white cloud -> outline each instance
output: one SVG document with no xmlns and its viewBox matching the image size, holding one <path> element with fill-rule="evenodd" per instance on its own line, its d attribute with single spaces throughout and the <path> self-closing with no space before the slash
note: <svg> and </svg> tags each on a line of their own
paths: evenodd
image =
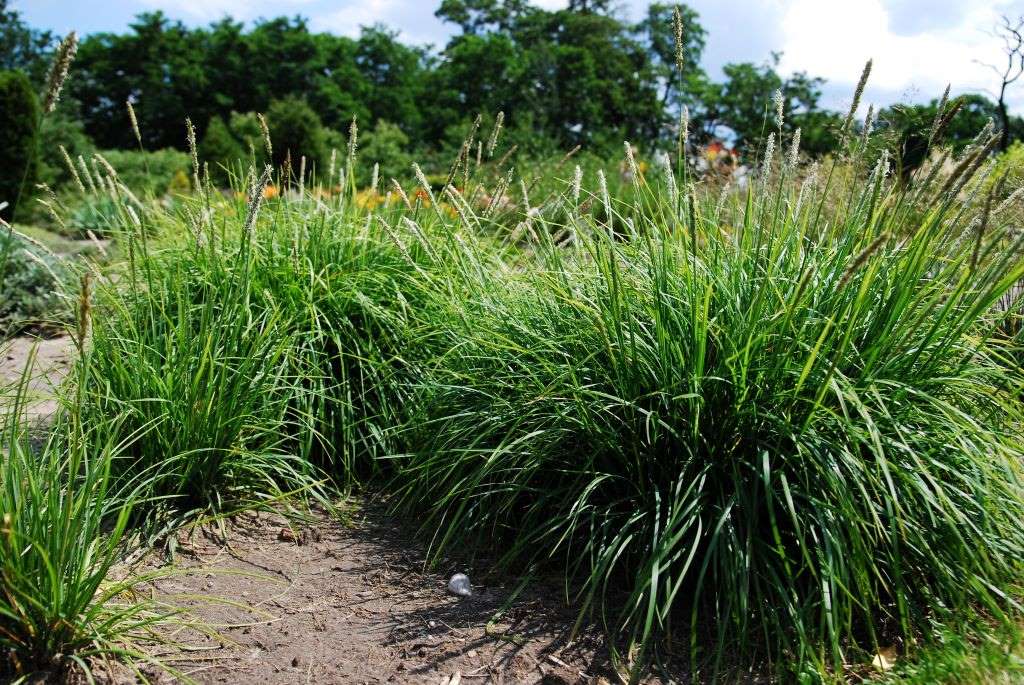
<svg viewBox="0 0 1024 685">
<path fill-rule="evenodd" d="M 321 15 L 313 16 L 313 28 L 319 30 L 325 30 L 344 35 L 353 36 L 358 35 L 361 26 L 368 26 L 377 23 L 387 23 L 388 17 L 395 9 L 408 4 L 399 0 L 364 0 L 364 1 L 340 8 Z"/>
<path fill-rule="evenodd" d="M 250 0 L 140 0 L 140 4 L 154 10 L 159 9 L 173 17 L 180 17 L 203 22 L 214 21 L 226 16 L 241 20 L 248 20 L 263 16 L 274 16 L 302 11 L 303 7 L 313 4 L 316 0 L 276 0 L 272 2 L 264 1 L 254 2 Z"/>
<path fill-rule="evenodd" d="M 945 27 L 929 27 L 927 31 L 894 31 L 890 8 L 881 0 L 862 0 L 856 3 L 833 0 L 789 0 L 782 22 L 782 71 L 803 70 L 826 78 L 835 86 L 848 84 L 850 93 L 868 57 L 874 60 L 867 97 L 874 95 L 889 101 L 896 92 L 921 100 L 938 96 L 948 82 L 955 92 L 981 92 L 996 86 L 994 73 L 981 63 L 996 63 L 1002 60 L 1000 42 L 989 35 L 1003 8 L 994 2 L 975 3 L 950 22 L 944 17 Z M 1024 105 L 1024 95 L 1018 88 L 1013 94 L 1013 105 Z"/>
</svg>

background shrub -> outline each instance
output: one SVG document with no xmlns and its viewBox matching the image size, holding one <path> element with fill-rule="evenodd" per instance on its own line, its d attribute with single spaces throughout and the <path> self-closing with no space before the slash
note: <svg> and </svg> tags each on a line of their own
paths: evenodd
<svg viewBox="0 0 1024 685">
<path fill-rule="evenodd" d="M 209 122 L 199 146 L 199 152 L 204 162 L 208 163 L 211 176 L 214 183 L 224 186 L 229 183 L 232 170 L 236 168 L 241 160 L 247 160 L 248 155 L 244 153 L 242 146 L 232 133 L 221 117 L 215 115 Z"/>
<path fill-rule="evenodd" d="M 121 182 L 138 194 L 160 197 L 165 194 L 179 172 L 185 173 L 187 177 L 191 175 L 191 161 L 188 153 L 168 148 L 156 151 L 122 150 L 106 150 L 101 153 L 116 171 Z"/>
<path fill-rule="evenodd" d="M 409 139 L 399 126 L 384 120 L 379 120 L 371 131 L 363 135 L 360 144 L 362 162 L 358 179 L 361 186 L 369 184 L 374 163 L 379 164 L 379 173 L 380 187 L 388 186 L 391 178 L 402 179 L 410 175 L 410 168 L 413 160 L 409 150 Z"/>
<path fill-rule="evenodd" d="M 38 176 L 37 134 L 41 113 L 40 106 L 32 85 L 27 76 L 19 71 L 0 72 L 0 201 L 9 203 L 8 207 L 0 211 L 0 217 L 11 220 L 15 211 L 23 211 L 33 192 Z"/>
<path fill-rule="evenodd" d="M 298 173 L 301 157 L 305 156 L 307 160 L 307 171 L 312 170 L 312 165 L 330 153 L 325 150 L 324 131 L 320 118 L 312 108 L 303 100 L 295 96 L 273 102 L 267 112 L 267 121 L 271 137 L 273 152 L 273 163 L 279 167 L 290 157 L 293 175 Z"/>
<path fill-rule="evenodd" d="M 65 302 L 58 294 L 70 279 L 66 268 L 56 259 L 0 228 L 0 338 L 26 330 L 44 330 L 67 318 L 68 310 Z"/>
<path fill-rule="evenodd" d="M 89 160 L 96 149 L 95 144 L 85 132 L 83 123 L 73 115 L 74 104 L 62 99 L 56 110 L 43 118 L 40 130 L 39 158 L 40 164 L 40 180 L 52 188 L 71 187 L 72 177 L 60 148 L 66 149 L 73 161 L 77 163 L 78 155 Z"/>
</svg>

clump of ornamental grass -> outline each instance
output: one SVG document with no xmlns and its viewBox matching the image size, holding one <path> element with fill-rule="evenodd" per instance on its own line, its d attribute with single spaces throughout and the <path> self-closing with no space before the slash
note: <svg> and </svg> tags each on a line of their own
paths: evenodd
<svg viewBox="0 0 1024 685">
<path fill-rule="evenodd" d="M 569 592 L 628 645 L 619 655 L 626 667 L 685 653 L 702 675 L 715 678 L 753 659 L 791 677 L 839 676 L 850 662 L 868 663 L 880 646 L 912 644 L 936 619 L 951 620 L 981 611 L 1006 622 L 1016 617 L 1024 551 L 1021 424 L 1020 369 L 1006 366 L 997 337 L 1007 315 L 997 304 L 1024 275 L 1020 243 L 977 194 L 982 144 L 951 175 L 921 178 L 911 192 L 891 179 L 884 157 L 840 187 L 830 172 L 822 182 L 793 182 L 791 168 L 764 160 L 762 178 L 737 196 L 706 195 L 683 178 L 667 183 L 637 177 L 630 207 L 610 199 L 604 185 L 582 206 L 567 191 L 561 206 L 579 207 L 567 222 L 551 227 L 544 211 L 524 218 L 537 267 L 465 270 L 456 298 L 442 289 L 418 311 L 438 356 L 411 409 L 393 484 L 404 509 L 422 513 L 436 554 L 473 541 L 499 552 L 502 564 L 562 564 Z M 549 237 L 565 232 L 573 239 L 557 245 Z"/>
<path fill-rule="evenodd" d="M 410 391 L 405 380 L 420 360 L 419 351 L 404 347 L 409 312 L 416 308 L 419 289 L 414 284 L 439 266 L 431 261 L 423 243 L 406 246 L 394 240 L 414 218 L 398 215 L 394 205 L 367 210 L 357 205 L 351 192 L 338 196 L 322 198 L 304 197 L 270 204 L 254 238 L 258 244 L 251 273 L 253 294 L 249 305 L 253 311 L 281 311 L 282 325 L 291 337 L 287 365 L 299 388 L 289 403 L 287 415 L 304 429 L 290 432 L 289 448 L 326 471 L 336 484 L 346 487 L 378 472 L 376 457 L 389 454 L 389 437 L 394 426 L 401 422 L 402 397 Z M 428 232 L 435 217 L 423 210 L 420 220 Z"/>
<path fill-rule="evenodd" d="M 124 417 L 114 428 L 119 438 L 145 429 L 146 439 L 132 442 L 114 466 L 116 476 L 143 489 L 149 507 L 155 503 L 182 513 L 274 501 L 286 493 L 298 492 L 326 500 L 325 480 L 346 487 L 377 471 L 374 457 L 384 455 L 407 385 L 399 382 L 417 357 L 403 346 L 406 312 L 412 306 L 399 284 L 424 272 L 425 247 L 399 245 L 393 238 L 399 218 L 392 207 L 370 214 L 356 203 L 354 189 L 332 196 L 312 182 L 308 193 L 274 199 L 269 168 L 261 177 L 235 178 L 239 199 L 229 202 L 205 184 L 195 198 L 180 201 L 172 214 L 148 207 L 141 215 L 126 201 L 117 232 L 127 259 L 97 290 L 97 317 L 91 340 L 92 376 L 85 389 L 87 420 L 103 424 L 108 416 Z M 401 219 L 407 223 L 435 216 L 422 208 Z"/>
<path fill-rule="evenodd" d="M 171 615 L 171 610 L 139 597 L 134 590 L 146 577 L 111 578 L 111 571 L 126 553 L 127 526 L 134 501 L 133 493 L 115 487 L 111 468 L 124 447 L 106 439 L 81 422 L 76 403 L 69 404 L 42 440 L 31 435 L 40 431 L 27 424 L 24 414 L 28 373 L 4 404 L 0 425 L 0 517 L 0 676 L 7 682 L 22 682 L 40 677 L 90 674 L 98 660 L 146 661 L 143 645 L 161 641 L 152 629 Z M 81 361 L 79 372 L 87 375 L 87 361 Z"/>
<path fill-rule="evenodd" d="M 96 310 L 90 341 L 92 376 L 75 380 L 84 398 L 84 421 L 100 430 L 108 429 L 115 443 L 144 429 L 147 438 L 129 443 L 112 466 L 116 479 L 142 489 L 148 505 L 161 504 L 182 511 L 222 510 L 226 504 L 271 499 L 288 490 L 313 488 L 319 477 L 308 463 L 281 448 L 291 430 L 287 408 L 297 384 L 286 362 L 293 340 L 281 311 L 253 311 L 254 226 L 258 219 L 265 178 L 253 184 L 254 197 L 218 238 L 218 249 L 196 245 L 186 250 L 157 250 L 150 241 L 159 233 L 158 224 L 173 223 L 174 218 L 123 206 L 124 221 L 116 228 L 128 259 L 116 279 L 102 278 L 96 288 Z M 123 420 L 113 423 L 106 419 L 113 415 Z"/>
</svg>

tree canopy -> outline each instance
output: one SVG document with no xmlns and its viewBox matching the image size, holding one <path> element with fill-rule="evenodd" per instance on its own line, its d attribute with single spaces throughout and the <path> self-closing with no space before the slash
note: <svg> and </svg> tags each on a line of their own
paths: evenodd
<svg viewBox="0 0 1024 685">
<path fill-rule="evenodd" d="M 124 33 L 94 33 L 82 41 L 64 110 L 100 148 L 132 148 L 135 144 L 124 102 L 133 101 L 146 148 L 184 147 L 183 122 L 189 116 L 201 131 L 214 130 L 212 146 L 231 148 L 226 133 L 238 134 L 228 122 L 248 112 L 268 112 L 276 101 L 303 102 L 322 121 L 328 141 L 337 138 L 354 116 L 367 132 L 385 121 L 416 151 L 459 144 L 454 139 L 480 112 L 490 117 L 503 110 L 509 138 L 529 151 L 566 150 L 580 143 L 597 152 L 619 146 L 624 139 L 652 146 L 673 139 L 682 107 L 688 107 L 695 143 L 721 138 L 742 150 L 773 126 L 772 92 L 783 91 L 787 134 L 800 127 L 806 153 L 823 154 L 834 148 L 841 115 L 822 106 L 823 80 L 807 73 L 780 74 L 778 53 L 763 63 L 727 63 L 719 78 L 708 74 L 701 65 L 707 37 L 697 12 L 682 4 L 653 2 L 639 21 L 631 22 L 608 0 L 572 0 L 564 10 L 545 10 L 525 0 L 440 0 L 436 15 L 456 30 L 443 48 L 408 45 L 384 25 L 364 27 L 357 38 L 314 32 L 302 16 L 261 20 L 249 25 L 227 18 L 204 27 L 190 27 L 159 12 L 140 14 Z M 44 73 L 53 35 L 30 28 L 0 0 L 0 68 Z M 970 96 L 948 131 L 958 141 L 970 139 L 997 107 L 982 96 Z M 937 102 L 913 107 L 913 118 L 931 121 Z M 683 21 L 683 51 L 678 55 L 673 19 L 677 12 Z M 1024 126 L 1019 118 L 1010 118 L 1010 137 L 1018 137 Z M 251 135 L 236 141 L 248 150 Z"/>
</svg>

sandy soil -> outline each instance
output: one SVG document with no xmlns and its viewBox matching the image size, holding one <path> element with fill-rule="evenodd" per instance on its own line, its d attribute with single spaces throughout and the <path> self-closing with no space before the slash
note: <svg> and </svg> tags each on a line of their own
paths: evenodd
<svg viewBox="0 0 1024 685">
<path fill-rule="evenodd" d="M 26 412 L 29 418 L 35 420 L 43 420 L 51 416 L 57 410 L 57 405 L 53 397 L 55 388 L 67 375 L 70 369 L 74 351 L 74 347 L 69 337 L 41 338 L 22 336 L 15 338 L 7 343 L 0 343 L 0 389 L 19 382 L 34 352 L 35 356 L 31 369 L 27 389 L 27 402 Z"/>
<path fill-rule="evenodd" d="M 567 609 L 554 586 L 534 586 L 512 599 L 516 579 L 489 577 L 485 569 L 443 564 L 436 572 L 424 570 L 423 546 L 373 506 L 344 524 L 320 515 L 311 524 L 291 525 L 279 515 L 249 514 L 236 518 L 225 537 L 211 529 L 180 535 L 173 575 L 153 582 L 153 595 L 189 608 L 195 618 L 217 628 L 214 636 L 184 628 L 173 636 L 184 648 L 161 655 L 179 671 L 200 683 L 443 683 L 589 683 L 606 685 L 618 681 L 598 631 L 586 627 L 574 638 L 570 635 L 576 614 Z M 473 583 L 473 595 L 465 599 L 446 592 L 447 579 L 456 571 L 466 572 Z M 177 680 L 155 669 L 146 674 L 162 684 Z"/>
</svg>

